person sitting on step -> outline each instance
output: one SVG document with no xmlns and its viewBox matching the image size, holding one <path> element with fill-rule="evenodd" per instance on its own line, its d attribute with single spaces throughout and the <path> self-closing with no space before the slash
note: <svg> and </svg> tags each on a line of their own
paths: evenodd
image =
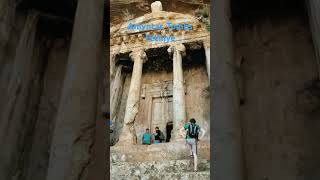
<svg viewBox="0 0 320 180">
<path fill-rule="evenodd" d="M 163 132 L 159 130 L 159 127 L 155 127 L 155 133 L 153 134 L 154 136 L 155 144 L 158 144 L 165 140 L 165 138 Z"/>
<path fill-rule="evenodd" d="M 151 144 L 153 139 L 152 140 L 152 135 L 149 131 L 149 128 L 147 128 L 145 133 L 143 135 L 142 140 L 142 144 L 146 145 L 150 145 Z"/>
</svg>

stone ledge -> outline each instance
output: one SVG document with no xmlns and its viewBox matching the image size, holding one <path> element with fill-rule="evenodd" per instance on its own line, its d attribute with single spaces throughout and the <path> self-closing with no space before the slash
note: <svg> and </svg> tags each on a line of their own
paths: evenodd
<svg viewBox="0 0 320 180">
<path fill-rule="evenodd" d="M 111 174 L 115 174 L 120 176 L 123 175 L 131 175 L 131 176 L 139 174 L 150 174 L 173 173 L 192 172 L 193 168 L 193 158 L 188 158 L 190 159 L 182 160 L 172 160 L 156 161 L 152 161 L 136 163 L 123 162 L 117 163 L 113 163 L 111 164 L 111 168 L 110 170 Z M 210 170 L 210 161 L 208 160 L 199 160 L 198 163 L 198 168 L 199 172 L 208 171 Z"/>
<path fill-rule="evenodd" d="M 175 173 L 156 174 L 137 175 L 133 176 L 112 176 L 111 174 L 111 179 L 122 180 L 129 180 L 127 179 L 134 180 L 210 180 L 210 172 L 208 171 L 204 171 L 206 172 L 193 172 Z"/>
<path fill-rule="evenodd" d="M 150 161 L 173 160 L 178 160 L 189 159 L 190 151 L 188 146 L 183 142 L 166 143 L 147 145 L 142 145 L 112 146 L 110 149 L 110 162 L 143 162 Z M 210 142 L 200 141 L 198 144 L 198 158 L 201 159 L 210 160 Z"/>
</svg>

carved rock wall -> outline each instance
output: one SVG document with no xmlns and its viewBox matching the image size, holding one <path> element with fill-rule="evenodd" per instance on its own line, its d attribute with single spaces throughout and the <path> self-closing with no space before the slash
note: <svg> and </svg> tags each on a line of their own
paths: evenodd
<svg viewBox="0 0 320 180">
<path fill-rule="evenodd" d="M 127 74 L 125 78 L 124 84 L 123 86 L 122 95 L 120 99 L 120 104 L 118 112 L 116 115 L 116 119 L 113 120 L 113 128 L 114 126 L 113 132 L 114 133 L 110 134 L 111 138 L 111 144 L 114 145 L 119 139 L 119 137 L 122 131 L 124 116 L 125 109 L 128 95 L 131 79 L 131 74 Z"/>
<path fill-rule="evenodd" d="M 300 180 L 307 179 L 319 179 L 319 162 L 320 158 L 318 154 L 320 146 L 318 141 L 320 124 L 319 120 L 320 116 L 316 114 L 308 115 L 297 102 L 298 96 L 297 92 L 304 88 L 304 83 L 317 77 L 317 66 L 313 50 L 310 32 L 307 25 L 302 23 L 300 19 L 292 18 L 281 23 L 263 22 L 259 24 L 255 24 L 252 28 L 244 28 L 235 34 L 236 58 L 244 57 L 242 69 L 244 73 L 245 92 L 246 100 L 244 105 L 240 107 L 241 112 L 245 154 L 248 177 L 247 180 L 264 179 Z"/>
<path fill-rule="evenodd" d="M 110 157 L 111 167 L 110 169 L 111 179 L 147 179 L 162 180 L 177 179 L 186 180 L 190 179 L 203 180 L 209 179 L 210 171 L 210 165 L 209 161 L 210 157 L 210 151 L 209 144 L 200 142 L 198 146 L 198 155 L 199 159 L 198 164 L 198 172 L 192 172 L 193 168 L 193 160 L 189 156 L 189 149 L 183 141 L 179 143 L 166 143 L 156 144 L 148 146 L 142 145 L 116 146 L 111 147 L 111 153 Z"/>
<path fill-rule="evenodd" d="M 47 171 L 49 160 L 49 154 L 51 143 L 52 135 L 54 128 L 56 115 L 59 104 L 64 77 L 67 60 L 69 45 L 68 40 L 57 40 L 52 43 L 52 48 L 49 49 L 47 65 L 45 68 L 43 76 L 42 90 L 40 93 L 40 98 L 36 120 L 34 127 L 33 137 L 29 143 L 31 145 L 29 157 L 28 157 L 30 161 L 26 163 L 26 168 L 25 175 L 27 180 L 44 179 L 46 178 Z"/>
<path fill-rule="evenodd" d="M 196 119 L 200 126 L 205 128 L 207 132 L 205 137 L 208 141 L 210 134 L 209 123 L 209 103 L 210 101 L 208 89 L 208 76 L 206 70 L 204 62 L 203 65 L 195 68 L 191 67 L 187 69 L 184 69 L 184 76 L 186 91 L 186 97 L 185 95 L 186 105 L 187 119 L 194 118 Z M 115 121 L 115 126 L 113 137 L 113 141 L 116 142 L 122 130 L 124 114 L 127 96 L 130 83 L 131 79 L 131 75 L 129 73 L 126 77 L 123 88 L 123 92 L 121 102 L 118 117 Z M 147 115 L 148 107 L 149 107 L 146 103 L 146 99 L 140 98 L 140 106 L 138 114 L 136 118 L 135 125 L 137 135 L 138 139 L 138 143 L 141 143 L 141 137 L 145 130 L 149 125 L 149 120 Z M 157 82 L 168 81 L 172 81 L 173 76 L 171 72 L 162 71 L 160 72 L 148 72 L 143 74 L 142 79 L 142 84 L 151 84 Z M 164 131 L 163 129 L 160 130 Z"/>
<path fill-rule="evenodd" d="M 66 9 L 60 7 L 64 5 L 58 2 L 55 7 L 47 7 L 54 1 L 46 1 L 37 7 L 30 6 L 36 6 L 32 0 L 28 5 L 24 5 L 25 1 L 18 1 L 0 0 L 0 93 L 2 97 L 0 101 L 0 146 L 2 147 L 0 155 L 0 179 L 11 180 L 43 180 L 55 177 L 47 177 L 51 142 L 55 126 L 56 113 L 59 106 L 61 91 L 65 77 L 65 71 L 69 50 L 69 45 L 73 21 L 71 17 L 62 17 L 53 15 L 51 10 L 57 7 L 64 15 Z M 78 46 L 87 45 L 94 50 L 85 51 L 77 49 L 74 53 L 82 52 L 86 55 L 74 59 L 78 62 L 86 58 L 90 60 L 89 65 L 102 59 L 102 36 L 100 32 L 102 28 L 103 1 L 94 1 L 99 3 L 92 6 L 82 5 L 85 15 L 78 21 L 87 27 L 98 27 L 89 31 L 85 28 L 74 28 L 86 33 L 78 37 L 76 32 L 74 39 L 83 41 L 87 43 L 74 43 Z M 73 158 L 74 162 L 70 168 L 71 175 L 70 180 L 74 177 L 84 179 L 89 166 L 93 159 L 103 159 L 103 155 L 92 159 L 97 153 L 91 151 L 95 136 L 87 137 L 88 132 L 81 132 L 79 136 L 83 135 L 74 147 L 67 149 L 78 156 Z M 98 107 L 95 97 L 99 93 L 93 92 L 91 107 L 90 134 L 95 133 L 95 112 Z M 85 70 L 90 75 L 96 69 L 86 65 Z M 85 154 L 91 160 L 80 161 L 77 157 L 83 158 Z M 89 24 L 83 23 L 86 18 L 92 18 Z M 67 14 L 75 15 L 73 11 L 67 8 Z M 36 12 L 34 18 L 30 18 L 33 10 L 42 12 Z M 93 77 L 91 82 L 98 81 L 99 77 Z M 88 7 L 94 14 L 88 16 Z M 97 87 L 93 85 L 87 89 L 92 90 Z M 85 118 L 82 116 L 75 121 L 80 121 Z M 73 93 L 74 97 L 79 97 L 77 93 Z M 100 140 L 101 147 L 106 148 Z M 101 63 L 99 67 L 106 67 Z M 94 58 L 87 57 L 93 54 Z M 67 137 L 62 135 L 61 140 Z M 55 31 L 57 25 L 60 29 Z M 98 47 L 92 46 L 94 42 Z M 91 38 L 89 32 L 93 32 Z M 90 144 L 90 150 L 86 147 Z M 63 121 L 70 119 L 66 117 Z M 80 163 L 81 168 L 77 167 Z"/>
<path fill-rule="evenodd" d="M 61 40 L 54 40 L 41 36 L 33 29 L 31 33 L 35 33 L 34 40 L 34 47 L 27 46 L 32 49 L 26 51 L 31 53 L 31 59 L 28 67 L 20 63 L 15 62 L 18 44 L 21 38 L 27 38 L 22 36 L 22 31 L 26 21 L 26 17 L 17 13 L 14 20 L 10 21 L 8 25 L 12 28 L 9 39 L 5 45 L 1 47 L 1 54 L 0 85 L 1 83 L 0 93 L 4 94 L 8 92 L 8 85 L 10 78 L 14 77 L 13 73 L 15 66 L 24 66 L 21 68 L 30 72 L 26 75 L 17 76 L 22 83 L 29 82 L 25 89 L 28 89 L 28 93 L 21 94 L 21 90 L 17 92 L 16 96 L 26 98 L 26 102 L 22 104 L 27 107 L 23 110 L 15 110 L 14 114 L 16 114 L 10 122 L 8 131 L 18 130 L 14 132 L 15 136 L 10 136 L 7 133 L 4 137 L 10 144 L 15 145 L 14 149 L 2 149 L 3 156 L 0 163 L 1 171 L 1 175 L 0 179 L 20 179 L 44 179 L 47 172 L 47 163 L 49 156 L 50 138 L 53 127 L 55 114 L 59 100 L 61 84 L 64 78 L 64 67 L 66 62 L 68 51 L 68 38 Z M 2 100 L 0 103 L 0 114 L 4 117 L 6 101 Z M 5 157 L 10 153 L 14 158 L 6 162 Z M 0 142 L 3 146 L 9 147 L 3 138 Z M 0 121 L 2 125 L 9 119 L 5 118 Z M 18 118 L 17 115 L 23 115 L 23 118 Z M 27 56 L 21 57 L 25 61 Z M 15 99 L 9 98 L 9 102 Z M 1 126 L 2 129 L 9 126 Z M 26 76 L 30 79 L 25 79 Z"/>
<path fill-rule="evenodd" d="M 53 129 L 54 120 L 55 114 L 59 100 L 61 84 L 64 78 L 64 67 L 66 62 L 68 51 L 68 37 L 62 40 L 58 40 L 40 35 L 38 29 L 38 21 L 32 22 L 27 20 L 28 13 L 21 13 L 15 10 L 15 6 L 7 1 L 3 0 L 0 3 L 1 13 L 0 32 L 0 92 L 3 96 L 0 102 L 0 126 L 2 134 L 0 142 L 2 148 L 0 160 L 0 179 L 45 179 L 46 177 L 49 154 L 50 141 L 50 135 Z M 9 84 L 14 78 L 18 81 L 10 84 L 19 86 L 17 92 L 12 96 L 4 95 L 10 93 Z M 16 102 L 9 118 L 6 115 L 7 102 Z"/>
</svg>

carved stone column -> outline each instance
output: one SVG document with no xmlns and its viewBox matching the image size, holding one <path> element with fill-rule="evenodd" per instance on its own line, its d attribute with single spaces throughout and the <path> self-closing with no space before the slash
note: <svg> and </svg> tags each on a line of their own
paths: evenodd
<svg viewBox="0 0 320 180">
<path fill-rule="evenodd" d="M 182 44 L 177 44 L 169 47 L 167 51 L 170 53 L 168 54 L 173 54 L 173 124 L 172 139 L 175 140 L 180 140 L 184 138 L 180 135 L 179 131 L 186 121 L 186 117 L 185 98 L 185 93 L 183 76 L 182 61 L 182 57 L 185 53 L 185 46 Z"/>
<path fill-rule="evenodd" d="M 112 83 L 115 75 L 115 70 L 116 72 L 115 67 L 115 59 L 116 55 L 112 53 L 110 53 L 110 78 Z"/>
<path fill-rule="evenodd" d="M 209 83 L 210 85 L 210 40 L 205 40 L 204 42 L 203 40 L 204 51 L 205 49 L 206 60 L 207 74 L 208 72 Z"/>
<path fill-rule="evenodd" d="M 116 115 L 118 111 L 116 110 L 120 109 L 118 107 L 120 103 L 120 100 L 123 87 L 124 80 L 124 76 L 122 72 L 122 65 L 120 65 L 116 67 L 116 72 L 114 76 L 113 82 L 110 89 L 111 89 L 110 94 L 110 118 L 112 122 L 112 125 L 114 125 L 116 120 Z"/>
<path fill-rule="evenodd" d="M 147 58 L 146 54 L 143 49 L 130 53 L 130 57 L 134 62 L 133 70 L 131 80 L 128 96 L 125 113 L 124 121 L 124 125 L 120 136 L 117 145 L 130 144 L 135 144 L 137 143 L 137 139 L 135 130 L 134 125 L 135 118 L 137 115 L 139 108 L 140 95 L 141 83 L 142 75 L 143 63 L 146 62 Z"/>
<path fill-rule="evenodd" d="M 116 69 L 117 71 L 116 67 L 117 69 L 116 64 L 117 60 L 116 57 L 119 53 L 120 49 L 120 47 L 116 47 L 116 49 L 115 47 L 111 53 L 110 51 L 110 61 L 109 63 L 110 67 L 109 65 L 110 69 L 110 87 L 112 87 L 112 84 L 115 77 Z"/>
<path fill-rule="evenodd" d="M 320 1 L 318 0 L 307 0 L 306 3 L 307 3 L 309 18 L 310 25 L 313 38 L 314 48 L 318 65 L 318 74 L 320 79 Z"/>
<path fill-rule="evenodd" d="M 37 28 L 39 17 L 39 13 L 30 12 L 27 16 L 16 50 L 15 56 L 12 62 L 12 68 L 8 82 L 5 87 L 1 87 L 2 81 L 0 85 L 1 90 L 0 111 L 0 145 L 1 149 L 0 158 L 0 179 L 13 179 L 13 176 L 20 170 L 18 166 L 22 165 L 20 160 L 22 147 L 20 143 L 26 141 L 27 131 L 24 129 L 27 129 L 33 121 L 30 115 L 34 108 L 29 108 L 33 105 L 32 101 L 36 101 L 32 95 L 31 91 L 36 91 L 39 83 L 38 84 L 39 79 L 35 78 L 36 73 L 36 67 L 39 63 L 38 59 L 33 54 L 35 47 Z M 6 29 L 1 29 L 0 37 L 2 37 L 1 33 Z M 0 2 L 0 7 L 1 7 L 4 2 Z M 0 21 L 0 28 L 5 27 L 2 26 Z"/>
<path fill-rule="evenodd" d="M 103 17 L 104 1 L 100 0 L 90 1 L 86 0 L 78 0 L 77 7 L 73 29 L 72 38 L 70 46 L 65 78 L 56 119 L 55 128 L 53 134 L 48 171 L 46 180 L 71 180 L 84 179 L 86 175 L 84 171 L 92 160 L 92 146 L 94 142 L 94 138 L 96 123 L 98 91 L 99 69 L 100 63 L 104 59 L 99 55 L 102 44 Z"/>
<path fill-rule="evenodd" d="M 212 100 L 213 109 L 211 122 L 213 135 L 213 147 L 214 151 L 212 155 L 214 163 L 213 170 L 214 179 L 239 180 L 244 179 L 243 174 L 243 168 L 244 166 L 242 148 L 241 127 L 239 113 L 239 101 L 237 88 L 232 66 L 229 65 L 234 63 L 232 33 L 232 28 L 230 20 L 231 13 L 230 4 L 230 0 L 214 1 L 213 2 L 214 11 L 213 9 L 213 34 L 214 38 L 213 47 L 215 52 L 212 60 L 213 66 L 213 80 L 212 85 L 213 89 Z"/>
</svg>

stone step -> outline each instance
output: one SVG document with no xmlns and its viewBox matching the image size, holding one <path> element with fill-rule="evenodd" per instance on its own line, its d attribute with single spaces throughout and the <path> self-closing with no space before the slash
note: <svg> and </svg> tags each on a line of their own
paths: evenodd
<svg viewBox="0 0 320 180">
<path fill-rule="evenodd" d="M 115 180 L 210 180 L 210 171 L 204 171 L 202 172 L 192 172 L 174 173 L 170 173 L 154 174 L 150 174 L 132 175 L 115 175 L 114 177 L 112 174 L 110 179 Z"/>
<path fill-rule="evenodd" d="M 112 146 L 110 149 L 110 162 L 138 162 L 155 161 L 170 160 L 189 159 L 190 149 L 184 142 L 175 142 L 173 143 L 166 143 L 147 145 L 134 145 Z M 198 142 L 198 159 L 205 159 L 210 160 L 210 142 Z"/>
<path fill-rule="evenodd" d="M 132 175 L 130 176 L 139 175 L 153 174 L 174 173 L 193 172 L 193 158 L 189 158 L 191 159 L 179 160 L 174 160 L 156 161 L 152 161 L 133 163 L 125 162 L 111 163 L 111 167 L 110 170 L 111 174 L 119 176 L 124 175 Z M 208 171 L 210 170 L 210 161 L 201 159 L 199 160 L 198 161 L 198 170 L 199 172 Z"/>
</svg>

